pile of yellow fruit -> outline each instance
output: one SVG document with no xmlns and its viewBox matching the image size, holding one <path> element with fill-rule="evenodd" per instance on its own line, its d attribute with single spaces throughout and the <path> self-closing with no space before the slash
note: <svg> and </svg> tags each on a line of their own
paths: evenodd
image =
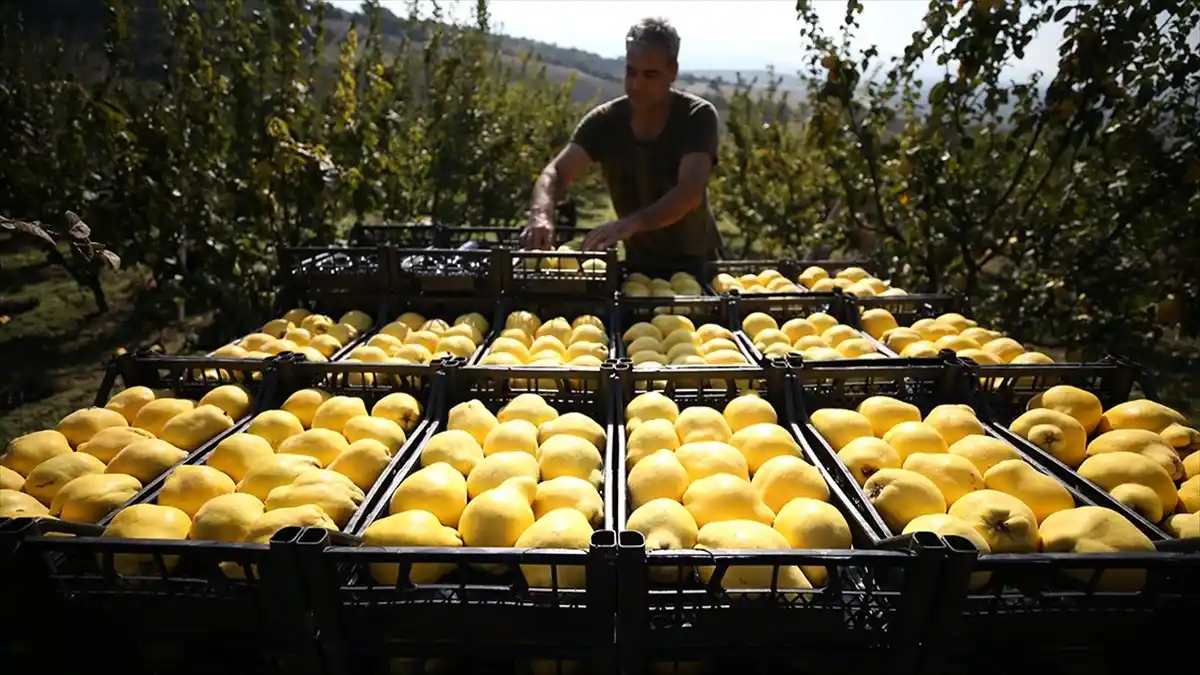
<svg viewBox="0 0 1200 675">
<path fill-rule="evenodd" d="M 494 414 L 476 399 L 455 405 L 449 412 L 446 430 L 431 437 L 420 452 L 421 468 L 405 478 L 390 497 L 390 515 L 371 523 L 362 535 L 364 546 L 510 547 L 525 548 L 587 549 L 595 526 L 603 523 L 604 504 L 600 494 L 606 431 L 600 424 L 580 412 L 560 413 L 537 394 L 521 394 Z M 413 564 L 410 579 L 415 583 L 434 583 L 454 569 L 450 564 Z M 583 565 L 558 568 L 557 581 L 559 588 L 581 588 L 586 581 Z M 552 586 L 551 566 L 522 565 L 522 571 L 531 588 Z M 395 584 L 399 570 L 396 564 L 373 564 L 371 573 L 380 583 Z"/>
<path fill-rule="evenodd" d="M 622 336 L 628 354 L 635 368 L 650 369 L 666 366 L 731 366 L 746 365 L 748 361 L 736 344 L 735 337 L 731 331 L 717 324 L 705 323 L 698 328 L 688 317 L 669 314 L 656 315 L 650 322 L 638 322 L 629 327 Z"/>
<path fill-rule="evenodd" d="M 1077 507 L 1070 492 L 1058 481 L 1026 462 L 1012 446 L 988 434 L 971 407 L 963 404 L 938 405 L 923 418 L 917 406 L 890 397 L 876 396 L 865 399 L 856 410 L 825 408 L 811 413 L 810 422 L 838 455 L 893 533 L 925 531 L 968 538 L 981 553 L 1065 552 L 1070 553 L 1155 551 L 1152 541 L 1120 513 L 1103 507 Z M 1140 577 L 1126 570 L 1105 575 L 1101 582 L 1109 588 L 1138 586 Z M 987 583 L 983 574 L 973 580 L 975 584 Z"/>
<path fill-rule="evenodd" d="M 198 401 L 160 396 L 144 386 L 129 387 L 111 398 L 103 408 L 94 407 L 77 410 L 63 418 L 53 430 L 39 431 L 13 439 L 0 457 L 0 517 L 31 517 L 50 516 L 76 522 L 97 523 L 135 495 L 138 491 L 247 414 L 252 401 L 248 392 L 238 385 L 225 385 L 212 390 Z"/>
<path fill-rule="evenodd" d="M 757 350 L 765 356 L 781 357 L 791 353 L 798 353 L 808 360 L 829 360 L 853 358 L 885 358 L 876 349 L 873 343 L 852 327 L 841 324 L 833 317 L 823 312 L 816 312 L 805 318 L 792 318 L 780 326 L 773 317 L 760 311 L 746 315 L 742 322 L 742 329 L 751 340 Z"/>
<path fill-rule="evenodd" d="M 222 541 L 227 542 L 267 543 L 273 534 L 285 526 L 313 526 L 335 530 L 345 525 L 420 418 L 420 404 L 410 395 L 396 392 L 379 400 L 368 413 L 364 402 L 357 397 L 333 396 L 315 388 L 292 393 L 281 409 L 264 411 L 255 416 L 245 431 L 223 439 L 201 465 L 179 466 L 167 477 L 154 503 L 139 504 L 118 512 L 108 524 L 103 537 Z M 149 556 L 118 556 L 115 567 L 123 573 L 134 574 L 156 563 Z M 226 572 L 238 577 L 242 570 L 231 565 Z M 179 561 L 167 560 L 169 566 Z"/>
<path fill-rule="evenodd" d="M 1200 537 L 1200 435 L 1182 414 L 1164 405 L 1148 400 L 1128 401 L 1104 410 L 1100 401 L 1094 394 L 1072 386 L 1060 384 L 1031 399 L 1026 412 L 1012 422 L 1009 428 L 1111 494 L 1116 499 L 1151 522 L 1160 523 L 1175 537 Z"/>
<path fill-rule="evenodd" d="M 572 257 L 559 258 L 547 256 L 548 257 L 527 257 L 518 265 L 518 269 L 537 269 L 548 272 L 581 272 L 587 274 L 601 275 L 607 273 L 607 264 L 605 260 L 597 258 L 589 258 L 580 263 L 578 258 Z M 574 248 L 566 243 L 556 249 L 561 252 L 577 252 Z"/>
<path fill-rule="evenodd" d="M 672 298 L 678 296 L 698 296 L 703 295 L 703 289 L 692 274 L 685 272 L 677 272 L 671 276 L 669 280 L 660 278 L 652 279 L 643 274 L 637 272 L 629 274 L 621 289 L 623 294 L 629 297 L 657 297 Z"/>
<path fill-rule="evenodd" d="M 819 470 L 809 464 L 792 434 L 778 423 L 778 416 L 771 404 L 752 393 L 740 395 L 726 405 L 723 412 L 702 405 L 680 409 L 674 401 L 660 392 L 649 392 L 633 398 L 626 407 L 628 490 L 632 510 L 626 527 L 644 534 L 648 551 L 688 549 L 850 549 L 852 537 L 849 526 L 837 508 L 828 503 L 830 491 Z M 730 566 L 722 581 L 725 588 L 762 588 L 771 587 L 772 566 Z M 777 585 L 782 588 L 807 588 L 824 586 L 828 575 L 823 567 L 781 566 Z M 676 570 L 664 567 L 657 578 L 669 582 Z M 706 584 L 711 577 L 712 567 L 697 570 Z"/>
<path fill-rule="evenodd" d="M 749 273 L 738 277 L 725 273 L 718 274 L 711 281 L 712 287 L 718 292 L 725 292 L 735 288 L 742 293 L 801 293 L 805 291 L 774 269 L 766 269 L 757 275 Z"/>
<path fill-rule="evenodd" d="M 267 322 L 259 332 L 247 335 L 236 344 L 225 345 L 210 355 L 225 358 L 264 358 L 284 352 L 303 353 L 309 361 L 326 361 L 338 351 L 372 327 L 374 321 L 369 314 L 356 310 L 348 311 L 336 323 L 328 316 L 314 313 L 302 308 L 296 308 L 287 312 L 283 317 Z"/>
<path fill-rule="evenodd" d="M 874 277 L 860 267 L 847 267 L 831 277 L 826 269 L 818 266 L 810 266 L 799 275 L 798 281 L 811 292 L 830 292 L 837 289 L 859 297 L 888 296 L 898 296 L 907 295 L 905 290 L 890 287 L 889 283 Z"/>
<path fill-rule="evenodd" d="M 489 322 L 480 313 L 469 313 L 457 317 L 452 325 L 441 319 L 428 319 L 415 312 L 406 312 L 384 326 L 364 344 L 353 349 L 345 358 L 345 362 L 427 364 L 434 360 L 450 356 L 468 358 L 474 354 L 489 329 Z"/>
<path fill-rule="evenodd" d="M 506 366 L 530 365 L 598 367 L 609 355 L 609 338 L 603 321 L 596 316 L 582 315 L 570 321 L 560 315 L 543 323 L 539 317 L 529 311 L 513 311 L 506 319 L 504 330 L 490 345 L 480 364 Z"/>
<path fill-rule="evenodd" d="M 935 357 L 941 349 L 949 349 L 961 357 L 968 358 L 981 365 L 1054 363 L 1045 353 L 1026 351 L 1021 344 L 999 332 L 979 327 L 976 322 L 958 313 L 947 313 L 935 318 L 918 319 L 909 327 L 900 327 L 892 314 L 885 309 L 875 308 L 862 312 L 861 323 L 864 331 L 879 340 L 902 357 Z"/>
</svg>

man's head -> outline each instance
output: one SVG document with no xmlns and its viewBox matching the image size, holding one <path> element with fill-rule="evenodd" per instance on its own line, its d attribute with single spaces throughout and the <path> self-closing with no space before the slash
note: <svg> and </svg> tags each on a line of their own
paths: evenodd
<svg viewBox="0 0 1200 675">
<path fill-rule="evenodd" d="M 632 26 L 626 35 L 626 72 L 624 82 L 626 92 L 633 107 L 653 107 L 668 99 L 670 89 L 678 73 L 678 57 L 680 42 L 679 34 L 666 20 L 659 18 L 647 18 Z"/>
</svg>

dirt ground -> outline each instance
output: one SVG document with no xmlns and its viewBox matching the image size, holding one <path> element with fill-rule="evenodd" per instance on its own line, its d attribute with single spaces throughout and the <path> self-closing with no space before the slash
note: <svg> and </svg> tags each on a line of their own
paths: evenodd
<svg viewBox="0 0 1200 675">
<path fill-rule="evenodd" d="M 103 378 L 105 366 L 115 350 L 160 344 L 171 354 L 183 346 L 186 335 L 206 324 L 208 317 L 192 317 L 182 324 L 161 320 L 137 302 L 138 291 L 146 281 L 135 271 L 105 272 L 101 279 L 111 311 L 99 315 L 90 292 L 78 286 L 65 270 L 49 263 L 45 252 L 34 247 L 14 249 L 6 240 L 0 242 L 0 294 L 0 356 L 0 444 L 22 434 L 46 428 L 76 408 L 93 404 Z M 13 398 L 26 401 L 10 409 Z"/>
</svg>

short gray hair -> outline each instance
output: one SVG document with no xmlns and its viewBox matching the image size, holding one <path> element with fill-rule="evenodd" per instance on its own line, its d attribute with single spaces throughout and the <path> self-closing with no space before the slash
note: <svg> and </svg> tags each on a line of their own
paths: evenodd
<svg viewBox="0 0 1200 675">
<path fill-rule="evenodd" d="M 626 37 L 626 43 L 627 47 L 633 43 L 639 43 L 665 49 L 668 53 L 672 63 L 677 63 L 680 46 L 680 37 L 677 31 L 665 18 L 645 18 L 630 28 Z"/>
</svg>

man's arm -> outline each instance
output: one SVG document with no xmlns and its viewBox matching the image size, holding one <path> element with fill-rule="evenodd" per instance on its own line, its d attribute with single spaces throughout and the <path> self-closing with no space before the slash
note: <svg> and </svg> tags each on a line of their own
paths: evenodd
<svg viewBox="0 0 1200 675">
<path fill-rule="evenodd" d="M 676 186 L 651 205 L 625 218 L 605 224 L 590 231 L 583 243 L 583 250 L 603 250 L 635 235 L 660 229 L 678 222 L 684 215 L 701 205 L 713 166 L 713 157 L 707 152 L 692 152 L 682 157 Z"/>
<path fill-rule="evenodd" d="M 564 195 L 567 187 L 590 167 L 592 161 L 587 152 L 579 145 L 572 142 L 567 145 L 552 162 L 545 167 L 536 181 L 532 192 L 529 223 L 521 235 L 521 245 L 524 250 L 542 250 L 552 248 L 554 231 L 553 221 L 555 204 L 560 197 Z"/>
</svg>

